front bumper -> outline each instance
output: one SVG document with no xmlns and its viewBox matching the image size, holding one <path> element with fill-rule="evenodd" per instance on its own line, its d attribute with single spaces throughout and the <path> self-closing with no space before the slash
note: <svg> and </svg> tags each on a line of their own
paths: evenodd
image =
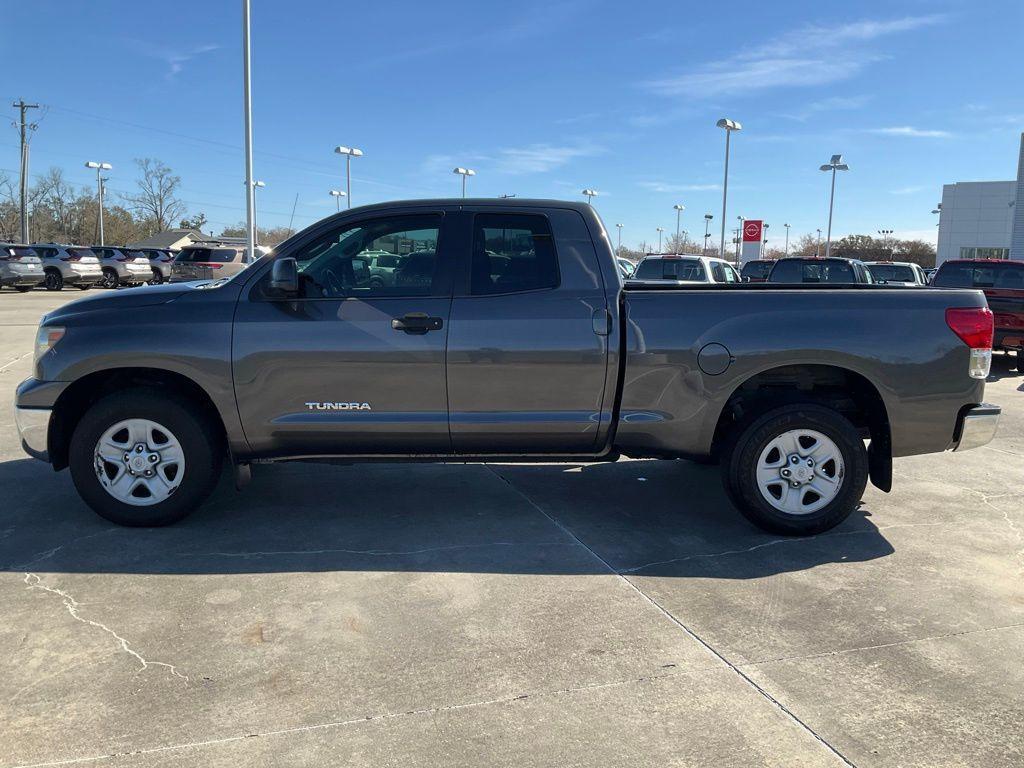
<svg viewBox="0 0 1024 768">
<path fill-rule="evenodd" d="M 49 461 L 48 446 L 48 435 L 52 410 L 47 408 L 25 408 L 15 407 L 15 421 L 23 450 L 32 457 L 45 461 Z"/>
<path fill-rule="evenodd" d="M 981 404 L 965 410 L 961 417 L 954 442 L 953 451 L 961 451 L 984 446 L 990 442 L 996 434 L 1001 408 L 995 405 L 987 404 Z"/>
</svg>

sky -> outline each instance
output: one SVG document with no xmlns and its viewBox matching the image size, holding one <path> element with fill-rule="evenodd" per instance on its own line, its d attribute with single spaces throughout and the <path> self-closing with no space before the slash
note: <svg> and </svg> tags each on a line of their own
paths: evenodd
<svg viewBox="0 0 1024 768">
<path fill-rule="evenodd" d="M 769 221 L 769 247 L 782 246 L 786 222 L 793 237 L 827 227 L 829 176 L 817 169 L 838 152 L 851 167 L 837 179 L 833 236 L 893 229 L 897 237 L 936 240 L 934 209 L 945 182 L 1014 179 L 1024 111 L 1019 39 L 1024 7 L 1018 0 L 895 0 L 849 3 L 734 0 L 729 3 L 592 0 L 518 0 L 514 2 L 369 2 L 252 0 L 254 154 L 260 226 L 292 225 L 299 229 L 335 211 L 330 189 L 344 189 L 344 159 L 332 152 L 337 144 L 359 147 L 366 155 L 353 161 L 353 204 L 461 194 L 453 166 L 473 167 L 470 195 L 580 199 L 583 187 L 599 190 L 594 204 L 614 238 L 615 224 L 623 223 L 623 245 L 656 244 L 658 226 L 675 231 L 675 204 L 683 204 L 682 228 L 703 239 L 705 212 L 721 222 L 724 134 L 714 123 L 723 116 L 743 123 L 732 139 L 727 222 L 733 228 L 739 215 Z M 44 106 L 35 112 L 30 171 L 36 176 L 57 165 L 74 184 L 95 185 L 87 160 L 112 163 L 108 197 L 134 191 L 136 158 L 157 157 L 182 177 L 180 195 L 191 213 L 204 212 L 215 231 L 245 220 L 240 2 L 178 0 L 172 5 L 131 0 L 35 0 L 29 3 L 2 0 L 0 111 L 14 121 L 18 97 Z M 19 158 L 17 131 L 0 130 L 0 172 L 17 172 Z"/>
</svg>

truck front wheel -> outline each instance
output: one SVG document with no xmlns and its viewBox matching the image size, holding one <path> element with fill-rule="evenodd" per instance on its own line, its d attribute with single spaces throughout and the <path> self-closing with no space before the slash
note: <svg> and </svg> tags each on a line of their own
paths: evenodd
<svg viewBox="0 0 1024 768">
<path fill-rule="evenodd" d="M 727 494 L 743 515 L 756 525 L 770 532 L 788 535 L 813 535 L 832 528 L 847 518 L 856 507 L 865 489 L 868 475 L 867 452 L 856 428 L 838 412 L 815 404 L 796 404 L 773 409 L 756 419 L 740 432 L 722 462 L 723 479 Z"/>
<path fill-rule="evenodd" d="M 221 437 L 206 419 L 179 396 L 154 389 L 138 388 L 111 394 L 92 405 L 77 425 L 71 439 L 69 457 L 71 475 L 81 497 L 97 514 L 115 523 L 130 526 L 158 526 L 173 523 L 187 516 L 210 494 L 220 475 L 223 454 Z"/>
</svg>

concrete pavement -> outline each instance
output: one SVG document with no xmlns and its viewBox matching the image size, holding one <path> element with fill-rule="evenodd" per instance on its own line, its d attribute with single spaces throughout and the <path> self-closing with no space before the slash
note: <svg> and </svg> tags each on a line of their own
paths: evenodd
<svg viewBox="0 0 1024 768">
<path fill-rule="evenodd" d="M 68 477 L 20 454 L 10 409 L 0 409 L 0 652 L 0 766 L 96 764 L 113 766 L 368 765 L 565 766 L 569 765 L 856 766 L 1021 765 L 1024 754 L 1024 376 L 998 359 L 987 397 L 1005 408 L 1000 434 L 991 446 L 971 452 L 897 460 L 893 494 L 869 490 L 862 511 L 834 531 L 809 539 L 782 539 L 752 529 L 724 500 L 716 469 L 683 462 L 625 461 L 610 465 L 261 465 L 243 494 L 223 482 L 205 508 L 176 527 L 150 530 L 117 529 L 81 504 Z M 16 384 L 31 373 L 31 342 L 41 313 L 80 292 L 18 294 L 0 293 L 0 398 L 10 402 Z"/>
</svg>

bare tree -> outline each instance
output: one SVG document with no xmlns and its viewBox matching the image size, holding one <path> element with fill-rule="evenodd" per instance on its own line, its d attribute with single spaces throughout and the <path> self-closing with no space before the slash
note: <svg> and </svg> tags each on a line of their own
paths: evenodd
<svg viewBox="0 0 1024 768">
<path fill-rule="evenodd" d="M 136 182 L 140 192 L 135 195 L 125 195 L 124 199 L 132 208 L 139 217 L 145 219 L 153 231 L 157 232 L 166 230 L 186 213 L 186 206 L 174 196 L 180 185 L 181 178 L 173 173 L 171 169 L 160 161 L 152 158 L 143 158 L 135 161 L 142 175 Z"/>
</svg>

